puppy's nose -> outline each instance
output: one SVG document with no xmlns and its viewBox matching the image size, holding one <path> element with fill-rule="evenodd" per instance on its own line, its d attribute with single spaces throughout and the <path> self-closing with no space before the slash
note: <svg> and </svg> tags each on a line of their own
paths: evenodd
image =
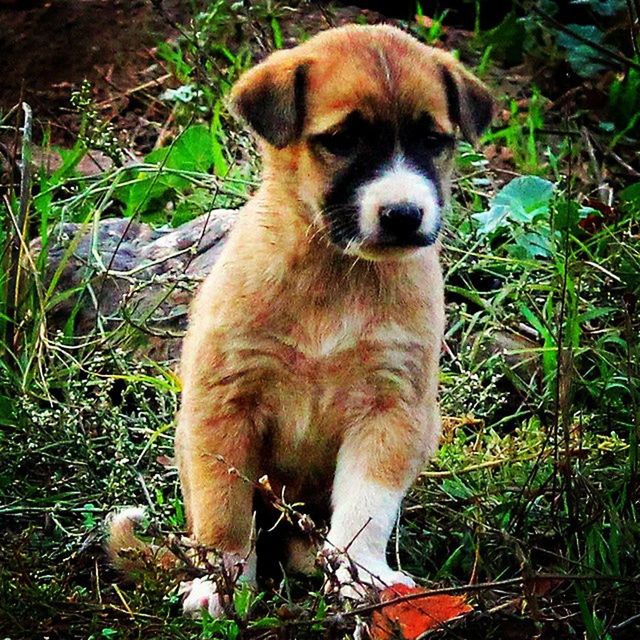
<svg viewBox="0 0 640 640">
<path fill-rule="evenodd" d="M 379 211 L 379 218 L 382 231 L 387 234 L 399 237 L 408 236 L 417 232 L 421 224 L 423 216 L 423 210 L 415 204 L 408 202 L 401 202 L 381 207 Z"/>
</svg>

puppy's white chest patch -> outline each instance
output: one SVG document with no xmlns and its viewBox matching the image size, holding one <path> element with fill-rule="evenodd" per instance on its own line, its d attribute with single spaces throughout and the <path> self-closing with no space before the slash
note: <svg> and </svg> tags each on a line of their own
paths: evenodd
<svg viewBox="0 0 640 640">
<path fill-rule="evenodd" d="M 335 354 L 356 348 L 363 335 L 365 328 L 365 320 L 359 316 L 341 318 L 339 322 L 334 322 L 329 326 L 319 326 L 310 328 L 316 333 L 308 336 L 308 340 L 299 347 L 307 358 L 322 360 L 328 358 Z"/>
<path fill-rule="evenodd" d="M 330 325 L 324 317 L 321 322 L 307 324 L 294 341 L 294 348 L 297 354 L 293 375 L 289 381 L 288 398 L 283 398 L 283 418 L 294 422 L 293 430 L 295 443 L 298 445 L 305 441 L 308 435 L 312 431 L 314 422 L 322 418 L 333 405 L 335 398 L 335 386 L 340 384 L 335 376 L 334 365 L 349 353 L 356 353 L 367 324 L 362 317 L 355 315 L 351 317 L 342 317 L 338 322 L 334 318 Z"/>
<path fill-rule="evenodd" d="M 357 315 L 333 321 L 331 327 L 305 325 L 305 339 L 296 339 L 292 348 L 295 355 L 290 361 L 291 365 L 282 371 L 281 383 L 278 388 L 279 421 L 287 423 L 296 443 L 303 442 L 317 423 L 322 423 L 331 432 L 328 422 L 343 421 L 371 410 L 381 393 L 387 397 L 394 395 L 407 395 L 414 382 L 412 379 L 422 352 L 415 336 L 395 322 L 377 323 Z"/>
</svg>

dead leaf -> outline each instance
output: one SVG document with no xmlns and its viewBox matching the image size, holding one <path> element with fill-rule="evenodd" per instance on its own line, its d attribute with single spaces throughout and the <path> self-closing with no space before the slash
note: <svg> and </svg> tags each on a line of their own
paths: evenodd
<svg viewBox="0 0 640 640">
<path fill-rule="evenodd" d="M 565 583 L 564 580 L 557 578 L 546 578 L 538 576 L 534 579 L 525 581 L 525 585 L 532 595 L 537 596 L 544 596 Z"/>
<path fill-rule="evenodd" d="M 173 459 L 169 457 L 164 455 L 161 455 L 156 457 L 156 462 L 166 468 L 171 468 L 175 466 L 175 463 Z"/>
<path fill-rule="evenodd" d="M 599 213 L 589 214 L 578 222 L 579 226 L 587 232 L 592 234 L 597 232 L 606 226 L 615 222 L 618 217 L 617 212 L 610 206 L 594 198 L 588 198 L 584 204 Z"/>
<path fill-rule="evenodd" d="M 423 598 L 416 598 L 384 606 L 373 614 L 372 621 L 372 640 L 394 640 L 398 638 L 405 640 L 415 640 L 422 634 L 443 624 L 452 619 L 474 610 L 466 601 L 466 596 L 444 595 L 429 595 L 428 591 L 417 587 L 413 588 L 400 584 L 395 584 L 381 592 L 382 603 L 404 596 L 421 593 L 425 594 Z"/>
</svg>

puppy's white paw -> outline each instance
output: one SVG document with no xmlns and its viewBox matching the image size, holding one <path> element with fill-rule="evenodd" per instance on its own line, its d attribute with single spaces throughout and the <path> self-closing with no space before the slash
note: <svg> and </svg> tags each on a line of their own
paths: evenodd
<svg viewBox="0 0 640 640">
<path fill-rule="evenodd" d="M 184 596 L 183 605 L 183 611 L 185 615 L 196 618 L 201 616 L 203 610 L 207 610 L 212 617 L 218 618 L 224 616 L 224 610 L 220 596 L 217 591 L 216 583 L 208 578 L 195 578 L 194 580 L 180 583 L 179 594 Z"/>
<path fill-rule="evenodd" d="M 323 564 L 328 575 L 325 590 L 330 591 L 337 591 L 340 597 L 355 600 L 365 600 L 372 590 L 381 590 L 395 584 L 402 584 L 412 587 L 416 584 L 411 577 L 402 572 L 391 569 L 385 561 L 379 561 L 368 558 L 353 558 L 344 553 L 337 552 L 333 550 L 328 552 L 325 548 L 323 552 Z"/>
<path fill-rule="evenodd" d="M 374 590 L 381 590 L 396 584 L 402 584 L 413 588 L 416 584 L 412 578 L 400 571 L 393 570 L 386 564 L 369 565 L 362 563 L 357 563 L 357 574 L 353 577 L 353 571 L 349 568 L 340 569 L 336 575 L 340 584 L 339 593 L 340 597 L 355 600 L 363 600 Z"/>
<path fill-rule="evenodd" d="M 379 574 L 383 587 L 391 586 L 397 584 L 402 584 L 411 587 L 415 587 L 416 585 L 415 581 L 408 575 L 401 571 L 393 570 L 389 567 L 385 565 L 384 570 Z"/>
</svg>

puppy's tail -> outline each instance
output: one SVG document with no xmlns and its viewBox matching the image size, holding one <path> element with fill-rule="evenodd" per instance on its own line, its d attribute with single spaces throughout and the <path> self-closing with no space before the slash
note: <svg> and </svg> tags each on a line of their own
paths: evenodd
<svg viewBox="0 0 640 640">
<path fill-rule="evenodd" d="M 146 515 L 145 509 L 140 507 L 129 507 L 111 515 L 107 522 L 107 535 L 106 550 L 111 564 L 117 569 L 127 575 L 132 576 L 152 570 L 159 567 L 168 568 L 174 565 L 177 559 L 168 549 L 146 543 L 136 536 L 135 529 L 144 519 Z"/>
</svg>

